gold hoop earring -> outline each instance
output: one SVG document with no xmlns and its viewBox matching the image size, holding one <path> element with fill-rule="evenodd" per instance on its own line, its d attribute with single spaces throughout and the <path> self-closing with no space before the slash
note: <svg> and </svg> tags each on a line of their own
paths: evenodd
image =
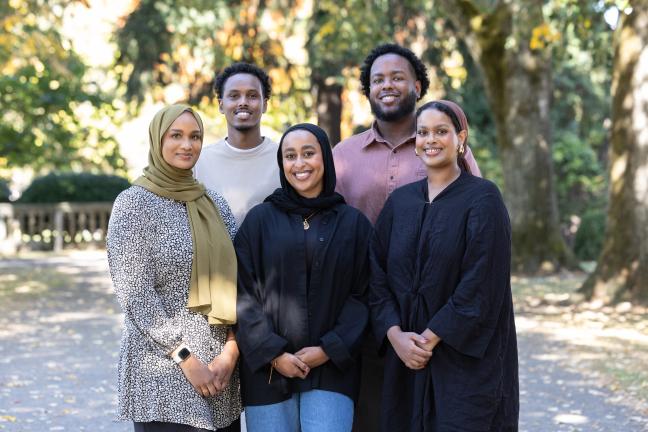
<svg viewBox="0 0 648 432">
<path fill-rule="evenodd" d="M 418 149 L 414 149 L 414 152 L 416 156 L 419 156 L 419 154 L 417 150 Z"/>
</svg>

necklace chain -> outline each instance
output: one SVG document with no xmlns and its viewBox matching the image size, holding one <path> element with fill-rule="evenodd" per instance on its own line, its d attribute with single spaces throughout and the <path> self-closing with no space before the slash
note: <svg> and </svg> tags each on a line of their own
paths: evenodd
<svg viewBox="0 0 648 432">
<path fill-rule="evenodd" d="M 316 210 L 308 216 L 303 219 L 303 226 L 304 230 L 308 230 L 310 227 L 310 223 L 309 225 L 308 220 L 312 218 L 313 216 L 319 212 L 319 210 Z"/>
</svg>

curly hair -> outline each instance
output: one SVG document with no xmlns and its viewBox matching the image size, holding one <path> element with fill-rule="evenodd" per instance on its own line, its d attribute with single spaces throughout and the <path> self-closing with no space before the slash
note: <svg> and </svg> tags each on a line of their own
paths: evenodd
<svg viewBox="0 0 648 432">
<path fill-rule="evenodd" d="M 223 95 L 223 91 L 226 81 L 232 76 L 238 74 L 249 74 L 258 78 L 262 86 L 262 90 L 264 99 L 269 99 L 271 94 L 271 87 L 270 78 L 264 70 L 253 64 L 242 62 L 236 62 L 227 67 L 219 74 L 218 74 L 214 83 L 214 91 L 216 92 L 218 99 L 222 99 Z"/>
<path fill-rule="evenodd" d="M 430 82 L 427 75 L 427 68 L 419 58 L 410 50 L 397 44 L 387 43 L 375 47 L 365 59 L 361 68 L 360 80 L 362 85 L 365 96 L 369 98 L 370 90 L 370 78 L 371 68 L 376 59 L 381 56 L 388 54 L 396 54 L 406 59 L 412 67 L 415 73 L 416 78 L 421 84 L 421 92 L 417 100 L 420 100 L 426 93 L 429 87 Z"/>
</svg>

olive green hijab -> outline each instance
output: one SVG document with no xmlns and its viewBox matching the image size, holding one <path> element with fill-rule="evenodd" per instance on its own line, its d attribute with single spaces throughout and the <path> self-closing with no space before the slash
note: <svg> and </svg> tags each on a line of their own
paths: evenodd
<svg viewBox="0 0 648 432">
<path fill-rule="evenodd" d="M 164 108 L 155 115 L 149 127 L 149 163 L 144 172 L 134 183 L 160 196 L 185 203 L 189 219 L 193 243 L 193 256 L 190 286 L 187 307 L 191 310 L 207 316 L 210 324 L 234 324 L 236 320 L 236 256 L 230 237 L 219 212 L 202 184 L 196 181 L 191 169 L 179 169 L 168 164 L 162 157 L 162 138 L 169 127 L 184 112 L 190 112 L 197 121 L 202 137 L 204 130 L 200 116 L 188 105 L 176 104 Z"/>
</svg>

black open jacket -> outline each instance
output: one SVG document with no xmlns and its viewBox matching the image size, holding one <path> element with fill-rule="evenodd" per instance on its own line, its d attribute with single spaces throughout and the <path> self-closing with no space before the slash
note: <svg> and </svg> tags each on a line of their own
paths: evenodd
<svg viewBox="0 0 648 432">
<path fill-rule="evenodd" d="M 309 229 L 317 231 L 317 242 L 312 255 L 310 279 L 308 278 L 304 228 L 301 216 L 280 210 L 274 204 L 266 202 L 255 207 L 248 213 L 234 241 L 238 260 L 238 291 L 236 337 L 241 354 L 240 370 L 243 405 L 263 405 L 281 402 L 291 397 L 292 393 L 318 389 L 341 393 L 356 399 L 359 376 L 358 353 L 368 320 L 368 310 L 365 299 L 369 275 L 368 244 L 371 233 L 371 224 L 359 211 L 344 204 L 338 204 L 320 213 L 318 222 Z M 283 352 L 293 353 L 306 346 L 321 346 L 331 360 L 311 370 L 306 379 L 284 377 L 275 371 L 269 384 L 270 361 Z"/>
<path fill-rule="evenodd" d="M 382 409 L 381 431 L 423 432 L 454 431 L 517 431 L 518 413 L 518 370 L 516 337 L 510 281 L 511 233 L 508 214 L 497 187 L 488 181 L 463 172 L 459 178 L 428 203 L 427 178 L 399 188 L 389 198 L 377 221 L 371 245 L 371 279 L 369 299 L 374 333 L 386 353 Z M 420 333 L 429 328 L 442 339 L 426 367 L 418 371 L 408 369 L 398 357 L 386 337 L 387 329 L 398 324 L 403 331 Z"/>
</svg>

